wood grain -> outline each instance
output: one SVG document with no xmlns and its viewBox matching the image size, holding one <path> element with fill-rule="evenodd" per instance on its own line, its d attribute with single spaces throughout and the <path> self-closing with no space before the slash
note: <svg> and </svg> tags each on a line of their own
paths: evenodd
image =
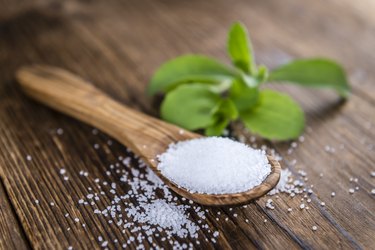
<svg viewBox="0 0 375 250">
<path fill-rule="evenodd" d="M 258 62 L 273 67 L 296 57 L 326 56 L 340 61 L 348 71 L 353 88 L 353 94 L 348 103 L 340 103 L 333 92 L 299 88 L 294 86 L 276 85 L 272 87 L 289 93 L 302 105 L 307 114 L 307 127 L 303 142 L 289 155 L 290 143 L 266 143 L 284 157 L 283 165 L 287 165 L 297 176 L 301 169 L 308 173 L 308 184 L 314 185 L 309 210 L 299 210 L 300 198 L 280 194 L 278 199 L 273 197 L 276 209 L 270 210 L 265 208 L 266 197 L 250 204 L 245 208 L 210 208 L 207 220 L 212 228 L 221 231 L 216 245 L 205 241 L 207 237 L 203 232 L 199 232 L 200 248 L 325 249 L 372 249 L 375 244 L 374 196 L 369 193 L 375 184 L 369 172 L 375 170 L 374 138 L 375 74 L 375 54 L 371 52 L 375 43 L 375 21 L 372 8 L 364 1 L 358 4 L 348 0 L 268 1 L 217 1 L 213 4 L 205 1 L 68 1 L 1 1 L 0 33 L 0 174 L 14 210 L 32 247 L 37 249 L 66 248 L 71 245 L 77 248 L 99 248 L 98 235 L 126 240 L 129 235 L 124 235 L 114 226 L 105 227 L 105 221 L 94 216 L 86 209 L 76 209 L 76 201 L 85 194 L 92 181 L 80 177 L 77 173 L 82 170 L 90 171 L 99 178 L 111 181 L 115 177 L 104 174 L 108 166 L 120 155 L 126 155 L 126 149 L 116 142 L 110 147 L 106 146 L 109 138 L 104 134 L 93 135 L 90 127 L 45 108 L 25 98 L 14 82 L 14 73 L 19 67 L 33 63 L 49 64 L 68 69 L 87 79 L 93 80 L 93 84 L 123 103 L 152 115 L 157 115 L 157 107 L 153 101 L 145 96 L 144 91 L 151 74 L 163 61 L 183 53 L 205 53 L 228 62 L 225 52 L 226 31 L 232 21 L 240 20 L 249 28 Z M 66 211 L 84 220 L 88 226 L 84 230 L 64 218 Z M 72 176 L 70 182 L 63 181 L 57 172 L 63 165 Z M 359 186 L 359 191 L 350 195 L 347 189 Z M 335 153 L 325 152 L 325 145 L 336 149 Z M 56 135 L 57 128 L 64 128 L 64 135 Z M 234 132 L 243 134 L 243 130 L 234 125 Z M 34 199 L 42 200 L 39 208 L 35 206 Z M 52 200 L 59 204 L 55 208 L 48 205 Z M 349 182 L 350 177 L 358 178 L 358 183 Z M 93 149 L 95 142 L 101 146 L 101 150 Z M 26 155 L 32 155 L 33 161 L 26 161 Z M 168 247 L 165 242 L 157 242 L 159 246 Z M 318 226 L 317 232 L 310 229 L 314 225 Z M 216 220 L 218 210 L 223 216 Z M 288 207 L 294 208 L 292 213 L 287 212 Z M 194 242 L 191 238 L 180 242 Z M 322 201 L 326 203 L 325 207 L 319 206 Z M 331 192 L 337 192 L 333 199 Z M 257 140 L 258 146 L 264 142 Z"/>
<path fill-rule="evenodd" d="M 19 223 L 17 218 L 8 199 L 2 184 L 0 186 L 0 234 L 0 249 L 19 249 L 21 250 L 26 249 L 30 249 L 30 246 Z"/>
</svg>

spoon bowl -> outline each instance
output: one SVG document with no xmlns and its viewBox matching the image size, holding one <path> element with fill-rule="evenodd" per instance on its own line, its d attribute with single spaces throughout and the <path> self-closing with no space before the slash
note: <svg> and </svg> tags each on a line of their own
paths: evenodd
<svg viewBox="0 0 375 250">
<path fill-rule="evenodd" d="M 276 186 L 280 177 L 280 164 L 271 156 L 267 156 L 271 166 L 271 172 L 261 184 L 245 192 L 228 194 L 208 194 L 192 193 L 174 183 L 161 174 L 157 167 L 157 156 L 165 152 L 171 143 L 198 138 L 203 136 L 183 129 L 127 107 L 113 99 L 81 78 L 63 69 L 40 65 L 36 65 L 22 68 L 17 71 L 16 77 L 23 91 L 32 98 L 52 108 L 98 128 L 125 145 L 142 158 L 165 184 L 178 194 L 203 205 L 218 206 L 243 204 L 251 200 L 262 196 Z"/>
</svg>

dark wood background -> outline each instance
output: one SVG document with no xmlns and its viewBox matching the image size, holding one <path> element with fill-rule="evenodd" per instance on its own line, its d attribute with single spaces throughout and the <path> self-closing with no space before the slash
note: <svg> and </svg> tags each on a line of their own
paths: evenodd
<svg viewBox="0 0 375 250">
<path fill-rule="evenodd" d="M 299 169 L 306 171 L 309 177 L 308 184 L 315 184 L 309 210 L 297 211 L 301 200 L 282 194 L 279 199 L 274 199 L 276 210 L 265 209 L 266 196 L 245 208 L 235 208 L 240 216 L 234 217 L 228 208 L 210 209 L 208 221 L 220 234 L 217 244 L 206 243 L 204 233 L 199 234 L 202 244 L 195 248 L 236 248 L 293 249 L 297 248 L 332 249 L 375 249 L 374 195 L 369 194 L 375 185 L 375 178 L 369 174 L 374 171 L 375 105 L 375 2 L 371 0 L 352 1 L 348 0 L 332 0 L 200 1 L 144 0 L 140 1 L 0 0 L 0 249 L 57 249 L 72 246 L 76 249 L 99 248 L 98 235 L 128 239 L 113 227 L 102 228 L 100 220 L 85 209 L 77 208 L 76 202 L 90 183 L 77 176 L 72 176 L 69 182 L 64 182 L 58 172 L 63 165 L 69 173 L 77 173 L 81 170 L 93 171 L 99 178 L 111 180 L 104 172 L 116 156 L 125 153 L 125 148 L 117 143 L 110 147 L 105 147 L 108 136 L 101 134 L 93 136 L 91 127 L 60 114 L 26 98 L 20 91 L 14 79 L 14 73 L 20 66 L 32 63 L 45 63 L 66 68 L 86 78 L 115 98 L 130 106 L 156 116 L 158 110 L 144 93 L 148 81 L 154 70 L 165 60 L 184 53 L 205 53 L 228 62 L 225 52 L 226 33 L 232 21 L 241 20 L 248 28 L 252 37 L 258 62 L 273 67 L 294 58 L 320 56 L 330 57 L 342 63 L 348 72 L 353 88 L 353 94 L 347 103 L 340 103 L 336 94 L 330 91 L 304 89 L 294 86 L 274 86 L 289 93 L 302 105 L 307 114 L 307 126 L 304 140 L 291 155 L 287 154 L 290 143 L 274 143 L 270 144 L 286 159 L 281 164 L 288 165 L 296 174 Z M 86 229 L 72 225 L 63 216 L 68 211 L 87 223 Z M 231 219 L 216 222 L 216 211 L 226 212 Z M 92 147 L 96 142 L 106 149 L 106 154 Z M 336 153 L 327 153 L 324 149 L 327 145 L 336 148 Z M 350 196 L 348 189 L 357 185 L 360 189 Z M 64 128 L 63 136 L 56 134 L 57 128 Z M 358 183 L 349 183 L 351 177 L 358 178 Z M 288 206 L 295 210 L 291 215 L 287 213 Z M 169 247 L 165 242 L 157 242 L 160 246 Z M 34 199 L 40 200 L 40 206 L 35 206 Z M 50 206 L 49 201 L 56 201 L 56 206 Z M 319 228 L 315 232 L 311 229 L 314 224 Z M 26 159 L 27 154 L 32 156 L 32 162 Z M 326 202 L 326 207 L 319 206 L 321 201 Z M 180 242 L 195 242 L 186 238 Z M 330 197 L 334 190 L 336 197 Z M 71 232 L 65 229 L 71 225 Z M 109 248 L 116 247 L 111 242 Z M 296 166 L 290 163 L 297 160 Z"/>
</svg>

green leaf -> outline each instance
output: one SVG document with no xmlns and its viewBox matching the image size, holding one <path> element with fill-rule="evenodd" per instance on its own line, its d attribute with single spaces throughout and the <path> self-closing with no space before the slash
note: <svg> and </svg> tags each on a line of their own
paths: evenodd
<svg viewBox="0 0 375 250">
<path fill-rule="evenodd" d="M 259 83 L 258 79 L 254 77 L 247 74 L 242 74 L 241 77 L 241 81 L 242 81 L 248 86 L 246 87 L 253 88 L 258 87 Z"/>
<path fill-rule="evenodd" d="M 206 128 L 205 133 L 208 136 L 215 136 L 222 135 L 223 131 L 228 125 L 230 121 L 235 120 L 238 118 L 239 114 L 235 105 L 230 99 L 223 99 L 218 106 L 218 107 L 214 115 L 216 118 L 216 120 L 214 124 Z"/>
<path fill-rule="evenodd" d="M 167 94 L 161 106 L 161 115 L 163 119 L 189 130 L 194 130 L 207 127 L 214 124 L 217 119 L 214 114 L 218 108 L 221 99 L 219 94 L 212 92 L 209 85 L 199 84 L 190 84 L 188 85 L 184 84 L 167 93 Z"/>
<path fill-rule="evenodd" d="M 338 92 L 342 97 L 348 97 L 350 91 L 350 87 L 346 78 L 345 72 L 341 66 L 335 62 L 330 60 L 317 58 L 318 59 L 311 59 L 295 60 L 272 71 L 269 77 L 269 81 L 285 81 L 311 87 L 321 87 L 332 88 Z"/>
<path fill-rule="evenodd" d="M 180 83 L 192 82 L 209 83 L 221 82 L 237 76 L 238 72 L 228 66 L 223 64 L 212 58 L 199 55 L 184 55 L 171 60 L 163 64 L 155 73 L 152 78 L 147 90 L 148 94 L 152 95 L 158 92 L 167 92 Z"/>
<path fill-rule="evenodd" d="M 222 99 L 218 107 L 218 109 L 215 114 L 221 116 L 227 117 L 228 119 L 233 120 L 237 119 L 239 114 L 237 109 L 233 101 L 229 99 Z"/>
<path fill-rule="evenodd" d="M 238 68 L 247 73 L 254 74 L 256 70 L 254 61 L 252 48 L 248 33 L 244 25 L 239 22 L 237 22 L 232 25 L 228 34 L 228 39 L 227 46 L 228 52 L 234 65 Z"/>
<path fill-rule="evenodd" d="M 224 130 L 228 125 L 230 121 L 230 119 L 223 117 L 214 124 L 210 126 L 205 129 L 205 135 L 208 136 L 218 136 L 222 135 Z"/>
<path fill-rule="evenodd" d="M 265 82 L 268 78 L 269 77 L 268 68 L 266 66 L 262 65 L 261 64 L 258 68 L 257 76 L 256 77 L 258 81 L 258 86 L 261 83 Z"/>
<path fill-rule="evenodd" d="M 237 108 L 237 110 L 241 113 L 246 111 L 250 109 L 256 104 L 258 99 L 259 91 L 257 87 L 255 88 L 249 87 L 243 82 L 239 80 L 234 80 L 231 87 L 229 91 L 229 97 L 233 102 Z"/>
<path fill-rule="evenodd" d="M 292 99 L 287 95 L 270 90 L 264 90 L 260 92 L 258 104 L 251 110 L 245 113 L 241 114 L 241 118 L 247 128 L 251 131 L 260 135 L 265 138 L 270 139 L 285 140 L 297 138 L 302 133 L 304 126 L 304 114 L 300 106 Z"/>
</svg>

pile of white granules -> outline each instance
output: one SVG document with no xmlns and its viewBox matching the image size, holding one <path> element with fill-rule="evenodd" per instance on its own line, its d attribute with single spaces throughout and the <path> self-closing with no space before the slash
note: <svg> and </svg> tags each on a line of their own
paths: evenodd
<svg viewBox="0 0 375 250">
<path fill-rule="evenodd" d="M 254 149 L 242 143 L 227 138 L 217 137 L 208 137 L 178 142 L 170 145 L 166 152 L 158 156 L 159 163 L 158 168 L 164 176 L 179 186 L 184 188 L 193 193 L 220 194 L 226 194 L 244 192 L 249 190 L 261 184 L 271 171 L 271 167 L 264 151 Z"/>
</svg>

